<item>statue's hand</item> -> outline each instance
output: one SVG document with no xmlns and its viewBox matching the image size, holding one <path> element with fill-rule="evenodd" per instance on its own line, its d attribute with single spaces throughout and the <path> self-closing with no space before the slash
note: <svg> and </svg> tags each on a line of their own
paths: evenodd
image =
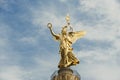
<svg viewBox="0 0 120 80">
<path fill-rule="evenodd" d="M 52 28 L 52 24 L 50 23 L 48 23 L 47 26 L 48 28 Z"/>
</svg>

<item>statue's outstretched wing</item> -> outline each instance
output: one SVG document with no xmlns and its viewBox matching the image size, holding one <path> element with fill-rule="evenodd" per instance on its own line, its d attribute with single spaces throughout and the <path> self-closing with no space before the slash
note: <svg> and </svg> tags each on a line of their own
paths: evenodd
<svg viewBox="0 0 120 80">
<path fill-rule="evenodd" d="M 70 39 L 71 42 L 74 43 L 80 38 L 82 38 L 86 33 L 86 31 L 78 31 L 74 32 L 69 32 L 68 35 Z"/>
</svg>

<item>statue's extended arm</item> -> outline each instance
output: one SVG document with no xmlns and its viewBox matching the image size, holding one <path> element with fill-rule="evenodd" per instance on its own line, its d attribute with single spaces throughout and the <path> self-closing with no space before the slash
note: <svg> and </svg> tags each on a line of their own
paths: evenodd
<svg viewBox="0 0 120 80">
<path fill-rule="evenodd" d="M 52 28 L 49 28 L 52 35 L 55 36 L 57 35 L 53 32 Z"/>
<path fill-rule="evenodd" d="M 59 35 L 55 34 L 52 29 L 52 24 L 51 23 L 47 23 L 49 24 L 47 25 L 50 30 L 50 31 L 52 35 L 55 39 L 55 40 L 59 40 L 60 39 Z"/>
</svg>

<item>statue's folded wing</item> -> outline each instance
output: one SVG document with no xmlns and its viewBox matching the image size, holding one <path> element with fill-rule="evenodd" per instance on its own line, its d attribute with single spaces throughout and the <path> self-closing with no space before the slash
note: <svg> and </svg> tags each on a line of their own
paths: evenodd
<svg viewBox="0 0 120 80">
<path fill-rule="evenodd" d="M 83 37 L 86 33 L 86 31 L 77 31 L 75 32 L 69 32 L 68 35 L 70 37 L 70 41 L 73 43 L 75 43 L 78 39 Z"/>
</svg>

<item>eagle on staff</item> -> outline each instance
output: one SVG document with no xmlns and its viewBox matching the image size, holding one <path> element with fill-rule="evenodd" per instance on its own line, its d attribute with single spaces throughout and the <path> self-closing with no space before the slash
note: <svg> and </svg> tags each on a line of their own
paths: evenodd
<svg viewBox="0 0 120 80">
<path fill-rule="evenodd" d="M 52 25 L 53 24 L 49 23 L 47 25 L 53 37 L 57 42 L 58 40 L 60 44 L 59 47 L 59 52 L 61 56 L 60 63 L 59 61 L 58 67 L 60 68 L 64 68 L 69 67 L 74 65 L 79 64 L 79 61 L 75 55 L 74 56 L 72 45 L 74 43 L 80 38 L 82 38 L 86 33 L 86 31 L 78 31 L 74 32 L 73 29 L 70 24 L 70 17 L 68 14 L 66 17 L 67 26 L 66 24 L 64 27 L 62 27 L 61 33 L 58 34 L 54 33 L 53 29 L 52 31 Z M 70 31 L 68 31 L 68 28 L 70 28 Z"/>
</svg>

